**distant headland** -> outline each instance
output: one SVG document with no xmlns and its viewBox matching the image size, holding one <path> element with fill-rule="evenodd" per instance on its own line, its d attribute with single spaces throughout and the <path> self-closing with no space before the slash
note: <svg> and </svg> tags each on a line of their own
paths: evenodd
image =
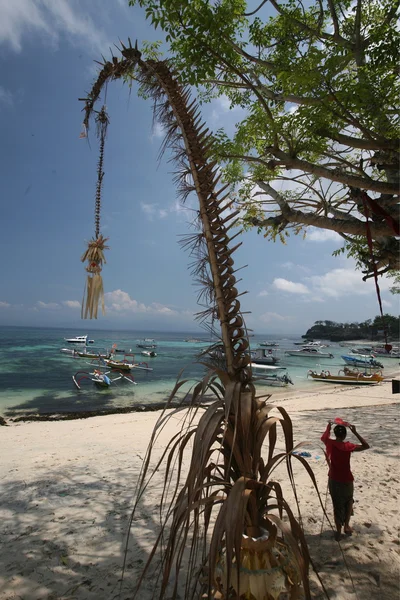
<svg viewBox="0 0 400 600">
<path fill-rule="evenodd" d="M 318 338 L 333 341 L 347 341 L 364 339 L 374 341 L 385 341 L 385 328 L 388 340 L 398 342 L 400 338 L 400 316 L 396 317 L 385 313 L 383 320 L 381 316 L 376 316 L 373 320 L 369 319 L 360 323 L 339 323 L 327 320 L 321 321 L 316 321 L 312 327 L 308 329 L 302 337 L 308 340 Z"/>
</svg>

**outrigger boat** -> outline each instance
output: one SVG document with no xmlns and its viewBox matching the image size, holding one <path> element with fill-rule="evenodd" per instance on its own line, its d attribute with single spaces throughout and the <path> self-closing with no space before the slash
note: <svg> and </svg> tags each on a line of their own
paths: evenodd
<svg viewBox="0 0 400 600">
<path fill-rule="evenodd" d="M 380 372 L 376 372 L 371 374 L 360 372 L 356 369 L 351 369 L 348 367 L 344 367 L 344 369 L 339 371 L 337 375 L 333 375 L 327 370 L 323 370 L 319 373 L 310 369 L 308 372 L 307 377 L 311 377 L 313 380 L 331 383 L 349 384 L 358 385 L 374 385 L 382 382 L 384 378 Z"/>
<path fill-rule="evenodd" d="M 268 385 L 281 387 L 289 385 L 289 384 L 294 385 L 290 377 L 287 373 L 285 367 L 279 367 L 271 365 L 267 365 L 255 363 L 251 363 L 252 370 L 255 383 L 256 382 L 260 382 L 265 383 Z"/>
<path fill-rule="evenodd" d="M 138 385 L 130 374 L 118 373 L 120 374 L 114 373 L 110 371 L 106 372 L 102 372 L 101 370 L 95 369 L 93 372 L 79 371 L 72 377 L 74 384 L 78 390 L 81 390 L 81 382 L 84 380 L 89 380 L 93 382 L 97 387 L 102 388 L 109 388 L 113 384 L 120 380 L 129 382 L 134 385 Z"/>
<path fill-rule="evenodd" d="M 113 358 L 105 359 L 104 362 L 106 366 L 119 371 L 130 371 L 134 369 L 139 369 L 148 371 L 152 371 L 153 369 L 149 367 L 147 362 L 141 362 L 139 363 L 135 362 L 135 355 L 130 353 L 126 353 L 123 360 L 118 360 Z"/>
</svg>

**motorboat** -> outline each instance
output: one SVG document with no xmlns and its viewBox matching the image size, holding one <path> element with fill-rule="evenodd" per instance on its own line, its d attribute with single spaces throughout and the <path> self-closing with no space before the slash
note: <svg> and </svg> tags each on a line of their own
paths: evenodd
<svg viewBox="0 0 400 600">
<path fill-rule="evenodd" d="M 94 343 L 94 340 L 88 340 L 88 335 L 84 335 L 86 336 L 77 336 L 73 338 L 64 338 L 64 339 L 67 343 L 76 344 L 81 344 Z"/>
<path fill-rule="evenodd" d="M 373 351 L 371 347 L 359 347 L 357 348 L 353 348 L 350 352 L 350 354 L 360 355 L 372 355 L 373 353 Z"/>
<path fill-rule="evenodd" d="M 376 360 L 375 358 L 368 355 L 363 355 L 342 355 L 341 357 L 346 364 L 353 366 L 360 366 L 365 368 L 384 369 L 383 364 Z"/>
<path fill-rule="evenodd" d="M 273 354 L 272 350 L 267 350 L 264 348 L 259 348 L 250 351 L 250 355 L 252 363 L 266 365 L 274 365 L 279 362 L 279 358 Z"/>
<path fill-rule="evenodd" d="M 281 367 L 270 365 L 259 364 L 255 363 L 251 363 L 252 371 L 253 375 L 253 379 L 256 384 L 258 382 L 265 383 L 268 385 L 279 387 L 283 387 L 293 383 L 290 377 L 286 371 L 286 367 Z"/>
<path fill-rule="evenodd" d="M 382 347 L 376 347 L 372 349 L 372 354 L 374 355 L 378 355 L 379 357 L 392 358 L 396 359 L 400 358 L 400 349 L 397 347 L 392 347 L 389 351 L 384 346 Z"/>
<path fill-rule="evenodd" d="M 278 347 L 279 345 L 279 343 L 275 341 L 263 341 L 262 343 L 261 341 L 259 345 L 262 347 Z"/>
<path fill-rule="evenodd" d="M 305 346 L 300 350 L 289 350 L 285 351 L 286 356 L 287 355 L 296 357 L 297 356 L 311 358 L 334 358 L 333 354 L 328 352 L 323 352 L 319 347 L 313 347 Z"/>
<path fill-rule="evenodd" d="M 314 380 L 329 383 L 360 385 L 375 385 L 383 381 L 383 377 L 381 373 L 378 372 L 374 373 L 367 373 L 359 372 L 358 369 L 352 369 L 345 366 L 343 370 L 339 370 L 337 375 L 332 374 L 327 370 L 323 370 L 319 373 L 310 369 L 306 377 L 310 377 Z"/>
<path fill-rule="evenodd" d="M 156 352 L 153 350 L 142 350 L 141 353 L 141 355 L 147 356 L 152 358 L 157 356 Z"/>
</svg>

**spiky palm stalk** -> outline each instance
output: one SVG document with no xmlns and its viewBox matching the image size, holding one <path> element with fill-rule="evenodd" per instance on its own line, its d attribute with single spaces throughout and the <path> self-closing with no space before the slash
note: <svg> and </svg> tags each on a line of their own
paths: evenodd
<svg viewBox="0 0 400 600">
<path fill-rule="evenodd" d="M 266 399 L 258 398 L 252 380 L 248 340 L 241 311 L 232 255 L 237 247 L 231 247 L 230 230 L 235 223 L 236 213 L 225 213 L 231 204 L 223 194 L 225 188 L 219 188 L 216 164 L 208 160 L 211 138 L 202 122 L 196 101 L 189 103 L 190 92 L 179 84 L 165 61 L 142 60 L 140 52 L 130 45 L 121 49 L 123 59 L 103 63 L 97 80 L 85 101 L 85 124 L 87 128 L 95 104 L 107 80 L 130 77 L 139 81 L 143 91 L 155 101 L 155 115 L 166 128 L 165 146 L 170 147 L 179 166 L 178 185 L 184 197 L 193 190 L 198 196 L 201 234 L 192 237 L 192 252 L 196 259 L 194 274 L 203 287 L 198 300 L 208 307 L 199 317 L 219 320 L 221 343 L 224 354 L 224 369 L 213 366 L 206 377 L 193 390 L 185 428 L 170 440 L 154 470 L 149 470 L 155 441 L 171 414 L 163 412 L 154 429 L 138 484 L 136 506 L 145 493 L 150 478 L 161 465 L 165 470 L 164 492 L 161 502 L 162 517 L 159 535 L 138 584 L 138 590 L 154 558 L 160 552 L 162 565 L 158 598 L 164 598 L 168 590 L 176 598 L 179 572 L 185 565 L 186 575 L 185 598 L 194 597 L 205 570 L 209 574 L 203 581 L 207 597 L 272 599 L 289 590 L 296 598 L 302 582 L 306 598 L 310 597 L 308 582 L 308 552 L 301 529 L 283 496 L 280 485 L 271 479 L 271 472 L 286 459 L 290 481 L 293 481 L 291 462 L 293 446 L 293 435 L 291 421 L 285 410 L 266 403 Z M 285 451 L 275 455 L 277 424 L 281 424 L 285 440 Z M 191 460 L 186 477 L 182 476 L 183 456 L 189 443 L 193 444 Z M 200 406 L 206 391 L 214 393 L 215 400 L 205 408 Z M 256 538 L 265 535 L 257 551 L 243 534 Z M 260 453 L 267 437 L 269 442 L 268 455 L 265 463 Z M 250 581 L 249 570 L 256 569 L 262 576 Z M 185 382 L 180 380 L 171 394 L 171 400 Z M 312 472 L 303 458 L 296 456 L 307 468 L 315 484 Z M 270 416 L 273 409 L 279 411 L 276 416 Z"/>
</svg>

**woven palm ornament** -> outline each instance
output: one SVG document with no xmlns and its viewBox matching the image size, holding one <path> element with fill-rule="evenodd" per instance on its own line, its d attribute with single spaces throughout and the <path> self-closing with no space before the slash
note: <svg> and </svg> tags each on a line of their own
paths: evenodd
<svg viewBox="0 0 400 600">
<path fill-rule="evenodd" d="M 104 256 L 104 251 L 109 248 L 106 244 L 108 238 L 104 238 L 100 231 L 101 192 L 104 174 L 103 170 L 104 150 L 105 141 L 109 119 L 104 105 L 96 115 L 97 134 L 100 141 L 100 148 L 98 165 L 97 170 L 97 178 L 95 204 L 95 236 L 88 242 L 88 246 L 81 258 L 82 263 L 87 261 L 86 272 L 87 270 L 87 276 L 81 310 L 81 319 L 97 319 L 99 305 L 101 302 L 102 313 L 105 314 L 104 291 L 102 278 L 101 274 L 103 263 L 107 263 Z"/>
</svg>

